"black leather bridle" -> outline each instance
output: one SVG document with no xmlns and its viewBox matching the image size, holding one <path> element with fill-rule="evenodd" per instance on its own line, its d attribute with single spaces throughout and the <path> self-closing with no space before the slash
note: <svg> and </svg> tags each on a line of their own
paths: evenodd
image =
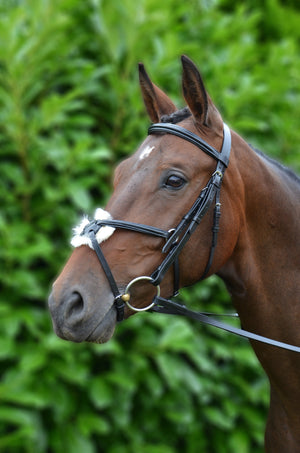
<svg viewBox="0 0 300 453">
<path fill-rule="evenodd" d="M 280 342 L 234 327 L 211 318 L 209 314 L 192 311 L 183 305 L 167 299 L 160 297 L 160 284 L 169 268 L 173 265 L 174 269 L 174 296 L 179 290 L 179 270 L 178 257 L 183 248 L 209 209 L 214 204 L 214 212 L 212 232 L 212 240 L 207 264 L 201 278 L 202 279 L 207 275 L 212 264 L 217 241 L 221 211 L 220 194 L 224 173 L 228 165 L 231 147 L 231 134 L 227 125 L 223 124 L 223 140 L 222 147 L 220 152 L 192 132 L 176 124 L 166 123 L 158 123 L 150 126 L 148 134 L 171 134 L 190 142 L 217 161 L 217 165 L 207 184 L 202 190 L 192 206 L 176 227 L 168 231 L 155 227 L 142 224 L 119 220 L 93 220 L 84 228 L 81 234 L 90 238 L 92 245 L 110 285 L 114 297 L 114 301 L 117 312 L 117 321 L 123 321 L 125 304 L 135 311 L 142 311 L 146 310 L 154 312 L 183 315 L 241 336 L 300 353 L 300 347 Z M 120 291 L 96 237 L 99 230 L 105 226 L 136 232 L 162 238 L 166 241 L 162 251 L 166 256 L 162 262 L 150 276 L 141 276 L 134 279 L 128 284 L 123 295 Z M 130 304 L 130 289 L 137 281 L 148 281 L 157 288 L 157 294 L 150 305 L 141 309 L 134 307 Z"/>
<path fill-rule="evenodd" d="M 221 152 L 219 152 L 195 134 L 175 124 L 163 123 L 158 123 L 150 126 L 149 130 L 149 134 L 163 134 L 168 133 L 179 137 L 192 143 L 217 161 L 216 169 L 209 180 L 207 185 L 201 191 L 191 208 L 176 227 L 168 231 L 146 225 L 126 221 L 114 220 L 94 220 L 85 227 L 82 234 L 90 238 L 94 249 L 102 266 L 111 287 L 115 300 L 118 316 L 118 321 L 122 321 L 124 314 L 124 298 L 120 292 L 99 244 L 96 238 L 97 233 L 101 227 L 106 226 L 133 231 L 165 239 L 166 242 L 161 252 L 167 255 L 162 262 L 149 278 L 154 287 L 159 285 L 169 268 L 174 265 L 174 296 L 179 288 L 179 273 L 178 256 L 186 243 L 214 201 L 215 200 L 213 229 L 212 230 L 212 242 L 208 261 L 205 269 L 202 278 L 206 276 L 212 263 L 214 253 L 216 246 L 219 227 L 220 212 L 220 191 L 224 172 L 229 162 L 229 158 L 231 146 L 231 135 L 228 126 L 224 124 L 224 134 Z"/>
</svg>

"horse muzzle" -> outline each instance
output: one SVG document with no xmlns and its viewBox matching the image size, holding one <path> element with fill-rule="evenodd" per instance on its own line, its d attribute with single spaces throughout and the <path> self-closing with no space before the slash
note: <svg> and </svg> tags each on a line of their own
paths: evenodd
<svg viewBox="0 0 300 453">
<path fill-rule="evenodd" d="M 86 341 L 98 343 L 106 343 L 112 336 L 115 329 L 117 313 L 115 308 L 113 296 L 109 291 L 105 304 L 95 301 L 90 300 L 89 295 L 83 295 L 81 290 L 75 289 L 67 293 L 57 291 L 55 285 L 49 297 L 48 302 L 53 324 L 54 331 L 60 338 L 75 342 L 81 342 Z"/>
</svg>

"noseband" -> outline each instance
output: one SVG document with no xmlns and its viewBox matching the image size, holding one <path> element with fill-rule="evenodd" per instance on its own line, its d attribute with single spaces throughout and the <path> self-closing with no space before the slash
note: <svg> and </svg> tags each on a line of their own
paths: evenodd
<svg viewBox="0 0 300 453">
<path fill-rule="evenodd" d="M 127 230 L 162 238 L 166 241 L 161 252 L 167 255 L 150 277 L 137 277 L 148 281 L 158 288 L 168 269 L 174 265 L 174 296 L 179 290 L 179 271 L 178 256 L 208 210 L 215 200 L 212 234 L 212 241 L 208 261 L 202 276 L 202 280 L 207 275 L 212 263 L 217 241 L 221 211 L 220 194 L 221 186 L 225 170 L 228 165 L 231 146 L 231 134 L 228 126 L 224 123 L 223 136 L 223 144 L 220 152 L 211 146 L 194 133 L 175 124 L 167 123 L 158 123 L 150 126 L 148 134 L 171 134 L 190 142 L 217 161 L 217 166 L 208 183 L 202 190 L 192 206 L 176 227 L 168 231 L 146 225 L 120 220 L 94 220 L 85 227 L 82 234 L 89 237 L 107 278 L 114 296 L 117 313 L 117 320 L 121 321 L 124 317 L 124 302 L 132 309 L 140 311 L 129 304 L 130 295 L 129 289 L 138 279 L 134 279 L 127 287 L 124 295 L 121 294 L 108 264 L 97 240 L 96 235 L 100 228 L 106 226 Z M 154 302 L 143 310 L 152 309 Z"/>
</svg>

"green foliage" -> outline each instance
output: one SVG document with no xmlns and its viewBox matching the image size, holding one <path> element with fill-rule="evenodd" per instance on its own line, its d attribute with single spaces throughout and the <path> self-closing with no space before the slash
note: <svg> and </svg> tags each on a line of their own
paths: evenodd
<svg viewBox="0 0 300 453">
<path fill-rule="evenodd" d="M 297 148 L 300 142 L 299 41 L 299 6 L 297 2 L 275 0 L 261 1 L 193 0 L 189 2 L 146 0 L 101 0 L 3 0 L 0 4 L 0 252 L 1 270 L 0 339 L 0 451 L 10 452 L 56 452 L 155 453 L 262 452 L 264 426 L 268 402 L 268 389 L 266 379 L 248 343 L 225 333 L 202 327 L 183 319 L 146 314 L 138 315 L 119 326 L 113 340 L 106 345 L 70 344 L 55 337 L 45 302 L 51 282 L 70 253 L 68 244 L 71 229 L 82 212 L 92 212 L 96 206 L 104 205 L 111 190 L 111 175 L 116 162 L 133 151 L 146 133 L 147 124 L 137 82 L 136 63 L 142 60 L 155 80 L 181 107 L 179 54 L 186 53 L 199 64 L 212 96 L 227 122 L 256 146 L 300 170 Z M 215 277 L 182 293 L 187 304 L 198 300 L 204 310 L 231 311 L 230 301 L 222 285 Z"/>
</svg>

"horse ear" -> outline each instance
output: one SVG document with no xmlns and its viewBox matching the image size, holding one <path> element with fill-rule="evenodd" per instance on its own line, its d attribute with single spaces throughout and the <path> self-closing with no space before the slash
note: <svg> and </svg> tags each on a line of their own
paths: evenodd
<svg viewBox="0 0 300 453">
<path fill-rule="evenodd" d="M 206 90 L 201 76 L 195 64 L 187 57 L 183 55 L 181 58 L 183 69 L 182 85 L 184 97 L 195 119 L 197 127 L 206 126 L 216 129 L 215 128 L 223 127 L 223 121 L 218 111 L 211 100 Z"/>
<path fill-rule="evenodd" d="M 162 115 L 168 115 L 176 111 L 177 109 L 173 102 L 169 98 L 162 90 L 152 83 L 145 69 L 144 65 L 140 63 L 139 66 L 139 80 L 144 102 L 149 116 L 152 122 L 160 122 Z"/>
</svg>

